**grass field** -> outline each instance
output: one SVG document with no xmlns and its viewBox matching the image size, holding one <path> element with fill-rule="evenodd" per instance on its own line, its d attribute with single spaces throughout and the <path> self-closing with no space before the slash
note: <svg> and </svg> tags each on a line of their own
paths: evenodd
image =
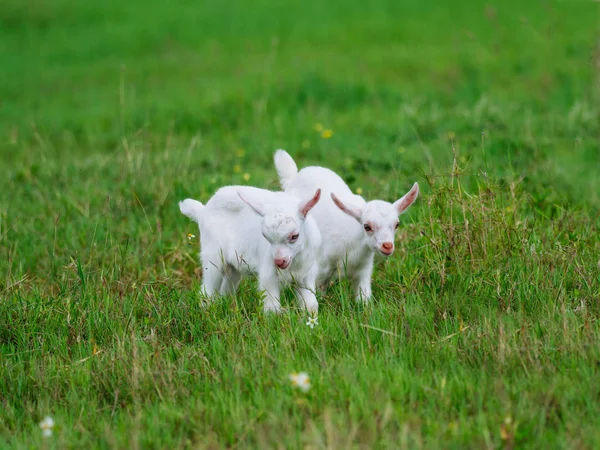
<svg viewBox="0 0 600 450">
<path fill-rule="evenodd" d="M 148 1 L 4 0 L 0 16 L 0 448 L 331 448 L 559 448 L 600 449 L 600 67 L 600 3 L 581 1 L 331 1 Z M 220 185 L 245 184 L 278 189 L 271 154 L 282 146 L 303 166 L 316 163 L 334 169 L 367 198 L 394 200 L 418 180 L 422 195 L 402 219 L 394 256 L 374 272 L 374 301 L 366 307 L 355 304 L 347 283 L 336 283 L 320 299 L 319 325 L 311 330 L 287 293 L 284 316 L 264 316 L 254 280 L 244 280 L 238 294 L 202 309 L 198 295 L 200 276 L 195 225 L 179 213 L 177 201 L 190 196 L 205 202 Z M 289 373 L 307 371 L 312 387 L 306 394 L 290 386 Z M 44 438 L 38 423 L 48 414 L 56 421 L 52 437 Z"/>
</svg>

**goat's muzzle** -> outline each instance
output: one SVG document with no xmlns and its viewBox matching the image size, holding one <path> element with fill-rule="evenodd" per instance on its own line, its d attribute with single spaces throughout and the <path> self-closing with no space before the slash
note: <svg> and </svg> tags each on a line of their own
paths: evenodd
<svg viewBox="0 0 600 450">
<path fill-rule="evenodd" d="M 380 248 L 380 252 L 386 256 L 390 256 L 393 252 L 394 250 L 394 246 L 393 242 L 385 242 L 381 244 Z"/>
<path fill-rule="evenodd" d="M 290 262 L 290 260 L 283 258 L 275 258 L 274 261 L 275 265 L 280 269 L 285 269 L 289 266 Z"/>
</svg>

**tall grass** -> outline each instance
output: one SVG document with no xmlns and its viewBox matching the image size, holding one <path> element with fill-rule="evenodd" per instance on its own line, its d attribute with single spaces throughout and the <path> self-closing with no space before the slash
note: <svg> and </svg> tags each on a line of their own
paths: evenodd
<svg viewBox="0 0 600 450">
<path fill-rule="evenodd" d="M 27 4 L 10 0 L 0 11 L 0 446 L 6 448 L 596 448 L 600 445 L 598 388 L 600 271 L 599 124 L 597 49 L 597 6 L 591 3 L 417 2 L 272 3 L 116 2 L 86 5 L 68 0 Z M 254 280 L 244 280 L 237 295 L 202 308 L 198 296 L 200 277 L 196 229 L 177 209 L 177 200 L 190 196 L 205 201 L 221 185 L 237 183 L 277 189 L 271 152 L 285 147 L 301 165 L 320 164 L 334 169 L 367 198 L 394 200 L 417 180 L 423 195 L 401 220 L 394 257 L 376 266 L 373 304 L 356 305 L 346 281 L 334 283 L 320 297 L 319 325 L 311 330 L 287 292 L 283 316 L 264 316 Z M 309 373 L 312 387 L 306 394 L 294 389 L 287 376 L 300 370 Z M 38 423 L 48 414 L 57 422 L 51 438 L 43 438 Z M 332 137 L 324 138 L 320 127 L 332 130 Z"/>
</svg>

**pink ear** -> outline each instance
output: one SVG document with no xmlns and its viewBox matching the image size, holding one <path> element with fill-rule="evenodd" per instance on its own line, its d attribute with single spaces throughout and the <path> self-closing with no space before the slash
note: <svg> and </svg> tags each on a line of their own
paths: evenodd
<svg viewBox="0 0 600 450">
<path fill-rule="evenodd" d="M 331 193 L 331 197 L 336 206 L 344 212 L 349 215 L 353 217 L 360 222 L 362 215 L 362 209 L 354 206 L 345 204 L 333 193 Z"/>
<path fill-rule="evenodd" d="M 317 204 L 320 199 L 321 193 L 321 189 L 317 189 L 317 190 L 314 196 L 309 200 L 303 204 L 300 205 L 300 209 L 299 210 L 301 215 L 305 217 L 312 208 Z"/>
<path fill-rule="evenodd" d="M 414 202 L 417 198 L 419 193 L 419 188 L 418 183 L 415 182 L 413 186 L 409 192 L 404 196 L 393 204 L 397 211 L 399 215 L 406 211 Z"/>
</svg>

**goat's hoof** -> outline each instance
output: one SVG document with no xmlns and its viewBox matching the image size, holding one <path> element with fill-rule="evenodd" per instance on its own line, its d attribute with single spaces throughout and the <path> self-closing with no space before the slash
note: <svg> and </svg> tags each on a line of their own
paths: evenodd
<svg viewBox="0 0 600 450">
<path fill-rule="evenodd" d="M 307 305 L 305 305 L 307 312 L 313 315 L 316 315 L 318 312 L 318 305 L 316 302 L 315 304 Z"/>
</svg>

